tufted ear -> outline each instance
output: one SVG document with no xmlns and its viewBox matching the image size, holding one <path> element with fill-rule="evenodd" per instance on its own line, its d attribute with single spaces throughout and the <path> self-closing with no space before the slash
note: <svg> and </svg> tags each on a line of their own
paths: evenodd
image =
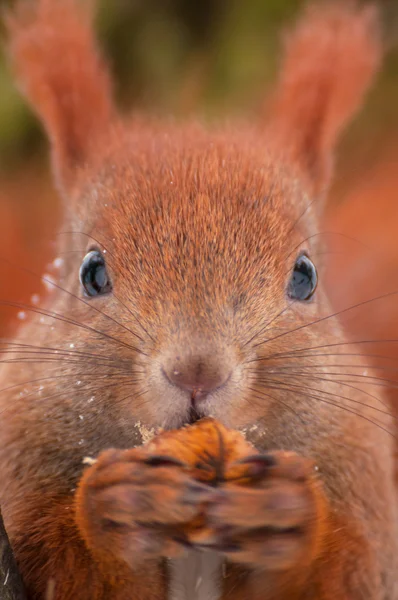
<svg viewBox="0 0 398 600">
<path fill-rule="evenodd" d="M 85 1 L 71 0 L 18 0 L 16 8 L 8 17 L 9 44 L 11 59 L 23 91 L 44 125 L 51 142 L 53 160 L 57 181 L 64 191 L 73 186 L 76 169 L 85 164 L 98 139 L 108 128 L 114 117 L 114 112 L 109 75 L 99 56 L 92 29 L 92 5 Z"/>
<path fill-rule="evenodd" d="M 341 132 L 359 108 L 365 94 L 369 87 L 381 61 L 382 50 L 376 9 L 371 5 L 361 9 L 349 0 L 338 0 L 329 4 L 319 3 L 309 7 L 294 30 L 287 36 L 285 54 L 278 86 L 272 104 L 271 130 L 279 146 L 299 168 L 308 181 L 313 193 L 320 194 L 327 188 L 331 175 L 334 149 Z"/>
</svg>

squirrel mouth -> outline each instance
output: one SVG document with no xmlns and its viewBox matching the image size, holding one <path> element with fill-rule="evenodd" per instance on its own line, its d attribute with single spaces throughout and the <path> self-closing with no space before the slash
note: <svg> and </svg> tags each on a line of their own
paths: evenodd
<svg viewBox="0 0 398 600">
<path fill-rule="evenodd" d="M 194 424 L 203 418 L 209 416 L 204 408 L 200 407 L 200 401 L 207 396 L 207 392 L 200 389 L 196 389 L 192 391 L 190 398 L 190 405 L 184 419 L 179 426 L 180 427 L 188 426 Z"/>
<path fill-rule="evenodd" d="M 186 424 L 191 425 L 195 423 L 203 417 L 201 416 L 197 410 L 195 405 L 193 401 L 192 403 L 189 410 L 188 418 Z"/>
<path fill-rule="evenodd" d="M 201 419 L 204 415 L 198 409 L 198 402 L 202 395 L 201 390 L 193 390 L 191 397 L 191 402 L 186 423 L 186 424 L 191 425 L 195 423 Z"/>
</svg>

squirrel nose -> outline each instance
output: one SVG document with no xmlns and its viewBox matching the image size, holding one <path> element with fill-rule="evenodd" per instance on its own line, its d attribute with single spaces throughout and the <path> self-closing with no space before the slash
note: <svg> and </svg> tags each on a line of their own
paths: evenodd
<svg viewBox="0 0 398 600">
<path fill-rule="evenodd" d="M 166 363 L 163 367 L 164 374 L 170 383 L 191 394 L 193 399 L 197 400 L 204 397 L 209 393 L 225 385 L 231 376 L 232 368 L 228 360 L 224 360 L 214 354 L 207 356 L 197 356 L 193 355 L 183 358 L 177 356 Z"/>
</svg>

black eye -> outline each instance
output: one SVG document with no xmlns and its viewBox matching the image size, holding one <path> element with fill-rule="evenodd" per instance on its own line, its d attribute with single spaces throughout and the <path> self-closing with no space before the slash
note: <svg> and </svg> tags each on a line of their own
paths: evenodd
<svg viewBox="0 0 398 600">
<path fill-rule="evenodd" d="M 304 301 L 309 299 L 313 294 L 317 286 L 317 274 L 315 266 L 309 258 L 305 255 L 301 255 L 296 261 L 291 278 L 289 283 L 287 292 L 289 297 L 295 300 Z"/>
<path fill-rule="evenodd" d="M 103 256 L 99 251 L 95 250 L 89 252 L 84 258 L 79 273 L 80 281 L 87 296 L 94 296 L 111 292 L 112 286 L 107 273 L 105 261 Z"/>
</svg>

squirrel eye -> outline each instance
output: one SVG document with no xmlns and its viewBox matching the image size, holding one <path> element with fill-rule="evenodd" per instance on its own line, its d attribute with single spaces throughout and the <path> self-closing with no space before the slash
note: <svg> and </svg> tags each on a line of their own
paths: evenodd
<svg viewBox="0 0 398 600">
<path fill-rule="evenodd" d="M 104 258 L 102 254 L 96 250 L 92 250 L 84 258 L 80 269 L 79 276 L 81 283 L 87 296 L 94 296 L 108 293 L 113 289 L 108 275 Z"/>
<path fill-rule="evenodd" d="M 289 297 L 294 300 L 303 301 L 310 299 L 314 292 L 317 286 L 317 274 L 315 266 L 309 258 L 305 255 L 302 255 L 297 258 L 289 284 L 287 292 Z"/>
</svg>

